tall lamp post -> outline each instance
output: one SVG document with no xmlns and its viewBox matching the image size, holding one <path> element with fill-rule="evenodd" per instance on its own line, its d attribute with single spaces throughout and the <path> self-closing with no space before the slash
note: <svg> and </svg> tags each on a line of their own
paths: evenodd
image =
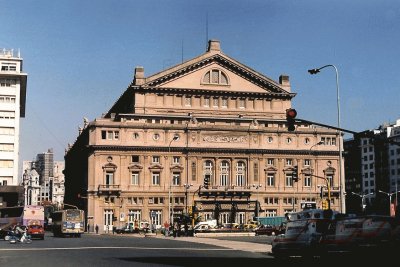
<svg viewBox="0 0 400 267">
<path fill-rule="evenodd" d="M 344 177 L 342 174 L 342 141 L 341 143 L 342 134 L 340 130 L 339 131 L 339 170 L 340 192 L 340 196 L 341 212 L 345 214 L 345 182 Z M 335 69 L 336 77 L 337 102 L 337 124 L 339 129 L 341 128 L 340 121 L 340 105 L 339 84 L 339 76 L 337 66 L 330 64 L 318 68 L 312 69 L 307 70 L 312 75 L 319 73 L 321 70 L 327 67 L 331 67 Z"/>
<path fill-rule="evenodd" d="M 253 186 L 256 190 L 257 197 L 256 198 L 256 208 L 257 214 L 256 212 L 256 217 L 259 217 L 260 206 L 259 199 L 259 194 L 258 189 L 262 187 L 262 185 L 261 184 L 255 185 L 257 184 L 253 184 Z"/>
<path fill-rule="evenodd" d="M 172 222 L 173 224 L 173 215 L 171 201 L 172 203 L 171 196 L 171 192 L 172 180 L 170 176 L 169 183 L 168 200 L 168 215 L 170 222 L 170 226 Z M 170 154 L 171 147 L 171 143 L 174 141 L 178 141 L 179 140 L 179 136 L 175 134 L 169 143 L 168 148 L 168 154 Z"/>
<path fill-rule="evenodd" d="M 193 184 L 184 184 L 185 192 L 185 211 L 187 215 L 188 212 L 188 191 L 191 186 L 193 186 Z"/>
<path fill-rule="evenodd" d="M 399 193 L 400 191 L 398 191 L 390 193 L 379 190 L 380 193 L 386 194 L 389 198 L 389 214 L 391 214 L 390 210 L 391 211 L 392 198 L 392 195 L 395 194 Z"/>
<path fill-rule="evenodd" d="M 371 195 L 375 194 L 371 192 L 372 193 L 364 194 L 358 194 L 354 192 L 351 192 L 351 194 L 355 195 L 361 198 L 361 203 L 362 213 L 366 212 L 365 211 L 365 206 L 366 208 L 365 201 L 365 197 Z"/>
<path fill-rule="evenodd" d="M 312 168 L 311 163 L 311 159 L 312 149 L 316 146 L 324 144 L 324 142 L 322 141 L 320 141 L 311 146 L 309 150 L 310 164 L 311 170 Z M 311 199 L 311 190 L 312 184 L 310 180 L 310 192 L 309 198 L 310 197 Z M 310 179 L 311 179 L 312 176 L 310 174 Z"/>
</svg>

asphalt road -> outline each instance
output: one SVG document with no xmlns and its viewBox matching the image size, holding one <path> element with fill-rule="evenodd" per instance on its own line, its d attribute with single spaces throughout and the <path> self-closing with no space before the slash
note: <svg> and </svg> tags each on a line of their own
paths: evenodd
<svg viewBox="0 0 400 267">
<path fill-rule="evenodd" d="M 263 264 L 266 259 L 272 259 L 264 249 L 260 252 L 253 252 L 248 245 L 242 249 L 232 248 L 233 244 L 242 245 L 243 242 L 216 240 L 212 243 L 219 243 L 219 245 L 197 242 L 192 236 L 190 241 L 183 238 L 164 237 L 160 236 L 154 237 L 147 237 L 136 235 L 84 235 L 80 238 L 55 238 L 49 232 L 44 240 L 35 240 L 30 244 L 11 244 L 6 241 L 0 241 L 0 266 L 77 266 L 219 266 L 229 262 L 236 266 L 236 264 L 246 265 L 250 263 L 255 264 Z M 228 242 L 231 245 L 223 245 Z M 256 246 L 261 244 L 252 243 Z"/>
<path fill-rule="evenodd" d="M 343 255 L 338 255 L 326 261 L 318 259 L 305 259 L 293 258 L 283 261 L 279 261 L 270 256 L 268 252 L 271 237 L 262 236 L 250 237 L 229 237 L 207 238 L 185 237 L 178 238 L 158 236 L 154 237 L 147 237 L 136 235 L 100 235 L 86 234 L 79 238 L 55 238 L 49 232 L 44 240 L 35 240 L 30 244 L 11 244 L 6 241 L 0 241 L 0 267 L 7 266 L 16 267 L 23 266 L 58 267 L 71 266 L 75 267 L 84 266 L 186 266 L 194 267 L 199 266 L 205 267 L 216 266 L 225 267 L 242 266 L 246 267 L 259 266 L 308 266 L 325 266 L 352 265 L 352 262 L 357 262 L 359 266 L 376 266 L 376 261 L 381 263 L 389 260 L 374 255 L 366 260 L 364 255 L 360 255 L 356 258 L 347 257 Z"/>
</svg>

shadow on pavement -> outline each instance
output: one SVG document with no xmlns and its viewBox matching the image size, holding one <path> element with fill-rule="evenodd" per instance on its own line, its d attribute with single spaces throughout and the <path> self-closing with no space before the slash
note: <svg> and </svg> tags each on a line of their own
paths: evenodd
<svg viewBox="0 0 400 267">
<path fill-rule="evenodd" d="M 348 266 L 354 263 L 358 266 L 372 266 L 376 267 L 378 262 L 386 261 L 383 259 L 378 259 L 381 257 L 377 257 L 374 259 L 368 258 L 351 258 L 338 256 L 340 257 L 327 259 L 315 258 L 311 259 L 293 258 L 282 260 L 271 258 L 250 258 L 210 257 L 140 257 L 118 258 L 117 259 L 128 262 L 135 263 L 164 265 L 175 266 L 188 266 L 192 267 L 197 266 L 207 267 L 214 266 L 224 267 L 233 266 L 292 266 L 301 267 L 305 266 L 310 267 L 316 266 L 320 267 L 335 266 Z"/>
</svg>

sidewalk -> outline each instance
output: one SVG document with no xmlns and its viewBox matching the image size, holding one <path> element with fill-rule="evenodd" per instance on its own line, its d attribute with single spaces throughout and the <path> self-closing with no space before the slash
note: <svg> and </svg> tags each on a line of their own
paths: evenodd
<svg viewBox="0 0 400 267">
<path fill-rule="evenodd" d="M 187 242 L 192 242 L 213 245 L 228 248 L 235 250 L 247 251 L 248 252 L 266 253 L 270 253 L 271 251 L 271 245 L 267 244 L 254 243 L 250 242 L 235 241 L 227 240 L 223 240 L 210 238 L 190 237 L 179 237 L 177 238 L 171 238 L 170 240 L 182 241 Z M 161 238 L 166 238 L 160 235 L 158 235 L 154 237 Z"/>
</svg>

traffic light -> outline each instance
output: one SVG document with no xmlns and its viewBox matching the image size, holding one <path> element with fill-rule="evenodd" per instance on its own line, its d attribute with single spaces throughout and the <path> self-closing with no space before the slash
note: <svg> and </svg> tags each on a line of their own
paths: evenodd
<svg viewBox="0 0 400 267">
<path fill-rule="evenodd" d="M 204 180 L 204 188 L 208 189 L 208 188 L 210 184 L 210 177 L 205 177 Z"/>
<path fill-rule="evenodd" d="M 299 179 L 298 174 L 298 166 L 294 166 L 292 174 L 292 178 L 293 182 L 298 182 Z"/>
<path fill-rule="evenodd" d="M 288 131 L 294 131 L 295 129 L 295 119 L 297 115 L 297 111 L 294 109 L 290 108 L 286 110 L 286 120 L 287 118 Z"/>
<path fill-rule="evenodd" d="M 329 209 L 329 205 L 327 200 L 325 199 L 323 199 L 322 202 L 322 209 L 324 210 L 328 210 Z"/>
</svg>

